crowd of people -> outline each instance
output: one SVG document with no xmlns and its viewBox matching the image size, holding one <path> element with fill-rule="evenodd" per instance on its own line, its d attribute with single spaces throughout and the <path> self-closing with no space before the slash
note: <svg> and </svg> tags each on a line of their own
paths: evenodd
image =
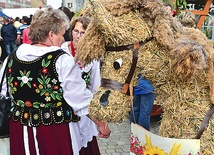
<svg viewBox="0 0 214 155">
<path fill-rule="evenodd" d="M 23 32 L 30 24 L 32 17 L 32 15 L 28 16 L 30 17 L 24 16 L 20 19 L 19 17 L 14 18 L 16 19 L 11 18 L 3 17 L 0 18 L 0 32 L 1 52 L 2 50 L 0 57 L 0 63 L 2 63 L 7 56 L 14 51 L 17 47 L 23 43 L 27 43 L 25 42 L 23 42 Z"/>
</svg>

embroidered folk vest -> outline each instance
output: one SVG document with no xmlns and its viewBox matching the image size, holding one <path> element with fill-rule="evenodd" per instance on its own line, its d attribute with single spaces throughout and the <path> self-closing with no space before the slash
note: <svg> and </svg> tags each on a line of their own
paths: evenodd
<svg viewBox="0 0 214 155">
<path fill-rule="evenodd" d="M 80 120 L 79 116 L 75 115 L 73 109 L 66 102 L 63 97 L 63 90 L 58 79 L 58 75 L 56 71 L 55 64 L 57 59 L 66 52 L 59 50 L 57 51 L 51 52 L 44 55 L 35 60 L 31 61 L 23 61 L 19 60 L 16 56 L 16 52 L 14 52 L 12 59 L 9 60 L 7 75 L 8 81 L 10 88 L 10 92 L 13 97 L 14 101 L 14 105 L 11 109 L 11 116 L 14 121 L 19 121 L 23 125 L 38 126 L 41 124 L 46 125 L 50 125 L 53 123 L 59 124 L 63 122 L 69 122 L 71 121 L 76 122 Z"/>
</svg>

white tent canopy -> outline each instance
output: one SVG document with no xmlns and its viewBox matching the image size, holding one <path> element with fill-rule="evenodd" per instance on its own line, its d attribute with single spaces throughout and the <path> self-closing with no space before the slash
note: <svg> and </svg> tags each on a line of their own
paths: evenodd
<svg viewBox="0 0 214 155">
<path fill-rule="evenodd" d="M 17 17 L 23 18 L 21 17 L 24 16 L 30 17 L 29 16 L 34 14 L 39 8 L 11 8 L 9 9 L 3 9 L 3 10 L 2 12 L 8 16 L 14 19 Z"/>
</svg>

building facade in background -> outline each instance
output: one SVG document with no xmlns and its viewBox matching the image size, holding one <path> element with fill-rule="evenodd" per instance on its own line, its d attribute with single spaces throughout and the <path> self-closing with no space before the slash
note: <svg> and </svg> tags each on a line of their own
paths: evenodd
<svg viewBox="0 0 214 155">
<path fill-rule="evenodd" d="M 34 8 L 41 8 L 39 7 L 43 8 L 46 8 L 47 6 L 47 0 L 30 0 L 31 2 L 31 7 Z M 53 1 L 54 1 L 55 0 L 53 0 Z"/>
<path fill-rule="evenodd" d="M 68 7 L 71 11 L 76 12 L 80 11 L 84 6 L 85 4 L 85 0 L 62 0 L 62 6 Z"/>
<path fill-rule="evenodd" d="M 19 8 L 46 8 L 48 4 L 47 3 L 48 0 L 0 0 L 0 10 L 6 9 Z M 84 6 L 86 0 L 62 0 L 61 3 L 62 4 L 58 7 L 63 6 L 68 7 L 71 11 L 76 12 L 80 11 Z M 51 3 L 56 3 L 56 1 L 55 0 L 51 0 Z"/>
<path fill-rule="evenodd" d="M 38 8 L 40 7 L 45 8 L 47 3 L 47 0 L 1 0 L 0 3 L 0 7 L 1 9 L 8 8 Z"/>
</svg>

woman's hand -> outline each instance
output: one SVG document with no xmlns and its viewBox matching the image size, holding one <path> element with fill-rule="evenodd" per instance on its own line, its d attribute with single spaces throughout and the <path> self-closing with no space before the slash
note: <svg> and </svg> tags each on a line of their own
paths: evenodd
<svg viewBox="0 0 214 155">
<path fill-rule="evenodd" d="M 99 130 L 98 136 L 101 138 L 108 138 L 110 135 L 111 131 L 109 127 L 108 123 L 104 122 L 99 122 L 98 125 L 98 132 Z"/>
<path fill-rule="evenodd" d="M 98 136 L 101 138 L 108 138 L 110 135 L 111 131 L 107 122 L 98 121 L 97 119 L 93 118 L 92 118 L 88 115 L 87 115 L 98 127 L 98 132 L 99 130 Z"/>
</svg>

